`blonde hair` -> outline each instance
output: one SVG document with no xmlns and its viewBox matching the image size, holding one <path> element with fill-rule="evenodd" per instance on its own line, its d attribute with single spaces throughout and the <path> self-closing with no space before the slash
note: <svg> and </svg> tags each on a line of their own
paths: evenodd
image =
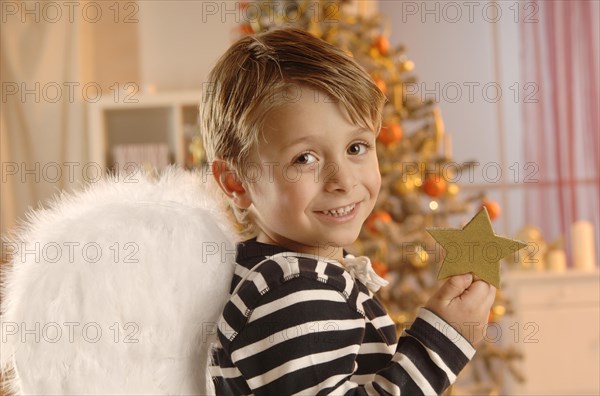
<svg viewBox="0 0 600 396">
<path fill-rule="evenodd" d="M 210 73 L 205 85 L 203 102 L 200 113 L 200 126 L 209 163 L 217 159 L 226 160 L 244 181 L 243 170 L 247 164 L 250 151 L 257 146 L 264 120 L 270 111 L 286 103 L 290 103 L 289 91 L 294 88 L 306 87 L 322 93 L 340 104 L 354 123 L 378 133 L 381 126 L 382 114 L 385 96 L 374 83 L 369 75 L 355 60 L 340 49 L 300 29 L 286 28 L 244 37 L 233 44 L 219 60 Z M 247 211 L 231 205 L 238 223 L 241 234 L 248 237 L 256 234 Z"/>
</svg>

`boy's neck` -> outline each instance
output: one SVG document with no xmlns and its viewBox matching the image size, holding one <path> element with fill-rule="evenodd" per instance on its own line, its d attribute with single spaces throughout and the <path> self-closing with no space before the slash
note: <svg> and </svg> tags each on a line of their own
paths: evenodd
<svg viewBox="0 0 600 396">
<path fill-rule="evenodd" d="M 257 242 L 280 246 L 295 252 L 317 256 L 330 260 L 335 260 L 342 263 L 343 255 L 343 248 L 341 247 L 328 245 L 316 246 L 309 246 L 297 243 L 290 240 L 280 241 L 276 241 L 264 234 L 259 234 L 256 239 Z"/>
</svg>

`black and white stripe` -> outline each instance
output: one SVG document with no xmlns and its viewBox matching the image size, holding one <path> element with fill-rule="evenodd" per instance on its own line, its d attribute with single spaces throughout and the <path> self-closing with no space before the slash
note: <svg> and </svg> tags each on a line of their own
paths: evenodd
<svg viewBox="0 0 600 396">
<path fill-rule="evenodd" d="M 339 262 L 287 251 L 282 248 L 250 240 L 238 245 L 237 266 L 231 288 L 232 296 L 224 308 L 219 324 L 219 343 L 213 351 L 213 364 L 210 369 L 218 395 L 287 395 L 298 394 L 307 395 L 342 394 L 349 395 L 440 394 L 456 379 L 457 374 L 473 356 L 475 350 L 461 335 L 432 312 L 422 309 L 414 324 L 397 339 L 394 324 L 381 305 L 363 283 L 355 281 Z"/>
</svg>

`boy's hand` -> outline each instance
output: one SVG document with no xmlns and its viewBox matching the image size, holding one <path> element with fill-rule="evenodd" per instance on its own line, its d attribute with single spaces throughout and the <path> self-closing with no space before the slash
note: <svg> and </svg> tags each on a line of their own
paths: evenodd
<svg viewBox="0 0 600 396">
<path fill-rule="evenodd" d="M 484 281 L 478 280 L 474 280 L 473 275 L 470 273 L 450 277 L 430 299 L 424 306 L 449 323 L 467 339 L 474 345 L 478 343 L 483 338 L 486 325 L 488 321 L 489 313 L 495 298 L 496 288 Z"/>
</svg>

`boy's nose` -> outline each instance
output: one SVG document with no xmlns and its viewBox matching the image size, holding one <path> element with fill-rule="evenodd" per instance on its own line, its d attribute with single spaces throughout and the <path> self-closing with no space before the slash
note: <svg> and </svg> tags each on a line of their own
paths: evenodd
<svg viewBox="0 0 600 396">
<path fill-rule="evenodd" d="M 324 176 L 325 187 L 327 191 L 332 192 L 337 190 L 340 191 L 351 191 L 357 184 L 357 178 L 354 170 L 342 163 L 338 162 L 331 162 L 326 165 L 323 172 Z"/>
</svg>

